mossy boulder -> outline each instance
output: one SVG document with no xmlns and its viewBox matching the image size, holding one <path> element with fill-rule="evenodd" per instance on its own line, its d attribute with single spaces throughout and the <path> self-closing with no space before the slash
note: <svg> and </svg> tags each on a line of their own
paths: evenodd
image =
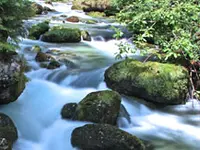
<svg viewBox="0 0 200 150">
<path fill-rule="evenodd" d="M 50 27 L 49 28 L 49 24 L 46 20 L 45 22 L 40 23 L 32 26 L 29 30 L 29 38 L 32 39 L 38 40 L 42 34 L 43 34 L 48 31 Z"/>
<path fill-rule="evenodd" d="M 74 129 L 72 133 L 71 142 L 73 146 L 82 150 L 145 150 L 145 147 L 142 141 L 135 136 L 132 135 L 116 127 L 110 125 L 102 124 L 88 124 L 81 127 Z"/>
<path fill-rule="evenodd" d="M 70 118 L 74 120 L 85 121 L 89 121 L 97 123 L 105 123 L 109 124 L 116 125 L 117 119 L 120 109 L 121 98 L 119 94 L 118 93 L 113 91 L 106 90 L 104 91 L 93 92 L 89 94 L 82 100 L 81 101 L 76 108 L 75 112 L 72 118 Z"/>
<path fill-rule="evenodd" d="M 24 90 L 27 79 L 24 74 L 25 68 L 24 60 L 22 60 L 20 56 L 16 53 L 14 52 L 12 53 L 0 53 L 0 94 L 0 104 L 7 104 L 16 100 L 18 100 L 17 99 L 23 91 Z"/>
<path fill-rule="evenodd" d="M 50 62 L 47 67 L 47 69 L 55 69 L 60 67 L 61 65 L 58 61 L 54 60 L 50 61 Z"/>
<path fill-rule="evenodd" d="M 81 31 L 79 29 L 73 28 L 64 28 L 56 27 L 52 29 L 46 33 L 42 36 L 42 41 L 46 42 L 59 43 L 76 43 L 81 41 Z"/>
<path fill-rule="evenodd" d="M 32 47 L 31 50 L 32 51 L 36 53 L 43 51 L 42 50 L 40 46 L 36 45 Z"/>
<path fill-rule="evenodd" d="M 81 30 L 81 33 L 83 40 L 87 41 L 91 41 L 92 40 L 90 34 L 89 35 L 88 31 L 83 30 L 82 32 Z"/>
<path fill-rule="evenodd" d="M 50 55 L 42 52 L 38 52 L 35 58 L 35 59 L 37 62 L 41 62 L 54 61 L 55 59 Z"/>
<path fill-rule="evenodd" d="M 142 98 L 148 101 L 164 104 L 179 104 L 185 101 L 188 90 L 188 71 L 184 67 L 171 64 L 166 64 L 155 62 L 150 62 L 143 63 L 132 59 L 129 59 L 116 63 L 106 70 L 105 75 L 105 81 L 108 87 L 121 93 L 129 96 L 133 96 L 137 97 Z"/>
<path fill-rule="evenodd" d="M 72 16 L 68 18 L 67 17 L 66 21 L 76 23 L 80 21 L 78 17 L 74 16 Z"/>
<path fill-rule="evenodd" d="M 35 2 L 34 3 L 33 1 L 32 6 L 35 11 L 35 13 L 39 15 L 40 14 L 42 14 L 43 10 L 43 6 Z"/>
<path fill-rule="evenodd" d="M 72 119 L 75 113 L 77 107 L 77 103 L 69 103 L 65 105 L 64 106 L 61 111 L 61 114 L 62 118 L 68 119 Z"/>
<path fill-rule="evenodd" d="M 12 120 L 6 115 L 2 113 L 0 113 L 0 143 L 1 141 L 0 146 L 0 148 L 7 150 L 11 150 L 12 144 L 17 140 L 18 136 L 17 130 Z"/>
</svg>

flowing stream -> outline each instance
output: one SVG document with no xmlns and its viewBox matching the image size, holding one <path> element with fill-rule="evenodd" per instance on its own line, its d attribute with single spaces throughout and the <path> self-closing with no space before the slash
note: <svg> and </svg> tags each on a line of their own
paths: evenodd
<svg viewBox="0 0 200 150">
<path fill-rule="evenodd" d="M 93 91 L 103 90 L 107 89 L 104 79 L 104 73 L 105 69 L 115 62 L 115 54 L 118 50 L 117 43 L 126 41 L 126 38 L 119 41 L 112 39 L 114 31 L 109 27 L 114 26 L 120 26 L 112 20 L 97 19 L 98 24 L 72 23 L 67 22 L 63 23 L 61 15 L 65 15 L 69 16 L 74 15 L 84 19 L 95 19 L 88 16 L 84 13 L 80 11 L 71 10 L 71 4 L 55 2 L 52 6 L 57 12 L 51 12 L 46 15 L 41 15 L 26 21 L 25 25 L 29 26 L 47 19 L 51 20 L 50 26 L 59 25 L 70 27 L 76 27 L 88 30 L 92 37 L 92 42 L 81 41 L 80 43 L 72 44 L 57 44 L 47 43 L 37 40 L 23 39 L 20 43 L 19 53 L 23 55 L 32 69 L 25 74 L 30 80 L 27 84 L 25 89 L 17 101 L 0 107 L 0 111 L 10 116 L 17 126 L 19 137 L 17 141 L 14 145 L 14 150 L 73 150 L 70 140 L 73 129 L 87 123 L 85 122 L 71 121 L 61 119 L 60 112 L 64 104 L 71 102 L 78 102 L 88 94 Z M 141 101 L 134 98 L 123 97 L 122 102 L 130 116 L 129 122 L 125 117 L 120 117 L 118 121 L 119 127 L 124 130 L 141 138 L 150 142 L 155 150 L 200 150 L 200 105 L 198 101 L 194 100 L 188 101 L 186 105 L 170 106 L 163 108 L 155 108 L 145 104 Z M 55 49 L 67 53 L 71 60 L 78 66 L 74 68 L 69 68 L 64 65 L 57 69 L 51 70 L 41 68 L 35 60 L 36 53 L 31 51 L 31 47 L 38 44 L 44 52 Z M 37 2 L 46 5 L 41 0 Z"/>
</svg>

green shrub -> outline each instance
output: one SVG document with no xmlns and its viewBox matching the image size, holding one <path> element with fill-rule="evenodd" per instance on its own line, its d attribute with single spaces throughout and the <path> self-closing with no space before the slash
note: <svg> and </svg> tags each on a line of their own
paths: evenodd
<svg viewBox="0 0 200 150">
<path fill-rule="evenodd" d="M 7 43 L 6 44 L 8 36 L 10 36 L 12 39 L 17 41 L 16 38 L 19 35 L 23 35 L 23 19 L 25 19 L 29 17 L 34 15 L 34 11 L 31 7 L 31 2 L 28 0 L 1 0 L 0 3 L 0 52 L 5 52 L 14 51 L 14 47 L 11 45 Z"/>
<path fill-rule="evenodd" d="M 199 29 L 200 21 L 200 4 L 195 0 L 161 0 L 136 0 L 132 1 L 128 0 L 115 0 L 117 7 L 122 8 L 121 12 L 118 15 L 118 20 L 128 26 L 129 30 L 133 32 L 134 37 L 134 41 L 137 47 L 141 49 L 144 53 L 152 52 L 156 54 L 160 58 L 165 60 L 182 58 L 186 60 L 196 61 L 199 60 L 199 51 L 200 47 L 197 41 L 199 37 L 195 36 Z M 152 51 L 152 49 L 146 46 L 146 42 L 157 45 L 159 47 L 156 51 Z"/>
<path fill-rule="evenodd" d="M 32 26 L 30 29 L 29 34 L 29 38 L 38 40 L 42 34 L 43 34 L 48 31 L 50 27 L 49 28 L 49 23 L 45 21 L 45 22 L 40 23 Z"/>
</svg>

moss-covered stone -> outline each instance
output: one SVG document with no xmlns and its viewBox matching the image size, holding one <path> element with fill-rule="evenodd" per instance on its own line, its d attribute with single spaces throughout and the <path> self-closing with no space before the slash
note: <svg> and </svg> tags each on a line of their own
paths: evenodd
<svg viewBox="0 0 200 150">
<path fill-rule="evenodd" d="M 39 62 L 51 61 L 55 60 L 52 56 L 42 52 L 38 52 L 35 58 L 36 61 Z"/>
<path fill-rule="evenodd" d="M 58 61 L 54 60 L 53 60 L 48 64 L 47 69 L 55 69 L 60 67 L 61 65 Z"/>
<path fill-rule="evenodd" d="M 83 30 L 82 32 L 81 30 L 81 33 L 83 40 L 87 41 L 91 41 L 92 40 L 90 34 L 89 35 L 88 31 Z"/>
<path fill-rule="evenodd" d="M 75 114 L 73 118 L 75 120 L 85 121 L 89 121 L 97 123 L 105 123 L 109 124 L 116 125 L 116 123 L 120 108 L 121 99 L 120 95 L 117 92 L 106 90 L 104 91 L 93 92 L 87 95 L 78 105 L 76 109 Z"/>
<path fill-rule="evenodd" d="M 36 14 L 42 14 L 43 10 L 43 9 L 42 5 L 39 4 L 35 2 L 33 2 L 32 5 L 33 9 L 34 9 Z"/>
<path fill-rule="evenodd" d="M 42 40 L 42 41 L 56 43 L 73 43 L 80 42 L 81 40 L 81 31 L 79 29 L 67 28 L 63 28 L 58 27 L 51 29 L 51 30 L 43 35 Z"/>
<path fill-rule="evenodd" d="M 88 124 L 81 127 L 75 129 L 72 133 L 71 142 L 73 146 L 82 150 L 145 150 L 145 147 L 141 140 L 134 136 L 113 126 L 104 124 Z"/>
<path fill-rule="evenodd" d="M 27 79 L 24 74 L 25 69 L 25 65 L 23 61 L 19 56 L 17 53 L 2 53 L 4 54 L 0 54 L 0 95 L 0 104 L 6 104 L 14 101 L 17 100 L 17 99 L 23 91 L 24 90 Z"/>
<path fill-rule="evenodd" d="M 156 62 L 148 62 L 144 63 L 131 59 L 126 60 L 122 61 L 115 64 L 105 71 L 105 81 L 107 86 L 117 91 L 126 95 L 139 97 L 149 101 L 166 104 L 178 104 L 184 102 L 188 91 L 188 72 L 184 67 L 171 64 L 164 64 Z"/>
<path fill-rule="evenodd" d="M 33 46 L 31 50 L 36 53 L 43 51 L 42 50 L 40 46 L 36 45 L 34 46 Z"/>
<path fill-rule="evenodd" d="M 13 122 L 7 115 L 0 113 L 0 136 L 1 142 L 3 142 L 4 142 L 3 146 L 2 143 L 0 145 L 0 147 L 6 147 L 4 146 L 8 147 L 7 149 L 9 150 L 9 146 L 10 148 L 14 141 L 15 142 L 17 140 L 18 136 L 17 130 Z"/>
<path fill-rule="evenodd" d="M 30 39 L 34 39 L 38 40 L 42 34 L 43 34 L 48 31 L 50 27 L 49 28 L 49 24 L 46 20 L 45 22 L 40 23 L 32 26 L 29 30 L 29 37 Z"/>
<path fill-rule="evenodd" d="M 72 119 L 75 113 L 77 107 L 77 103 L 69 103 L 65 105 L 64 105 L 63 109 L 62 107 L 61 114 L 62 118 L 67 119 Z"/>
</svg>

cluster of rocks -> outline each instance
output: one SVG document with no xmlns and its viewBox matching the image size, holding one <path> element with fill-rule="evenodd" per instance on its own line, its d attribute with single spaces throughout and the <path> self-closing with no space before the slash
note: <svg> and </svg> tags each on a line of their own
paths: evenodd
<svg viewBox="0 0 200 150">
<path fill-rule="evenodd" d="M 73 146 L 79 148 L 83 150 L 109 150 L 111 149 L 120 150 L 124 149 L 129 150 L 144 150 L 146 146 L 143 141 L 136 137 L 126 132 L 121 130 L 116 127 L 116 123 L 120 113 L 122 111 L 121 99 L 120 95 L 116 92 L 129 96 L 135 96 L 157 104 L 171 105 L 172 104 L 179 104 L 185 102 L 186 97 L 188 90 L 188 74 L 187 70 L 183 67 L 172 64 L 166 64 L 155 62 L 150 61 L 145 63 L 132 59 L 127 59 L 120 62 L 116 63 L 106 70 L 105 75 L 105 81 L 108 87 L 116 91 L 109 91 L 109 90 L 93 92 L 89 94 L 78 103 L 69 103 L 63 106 L 61 113 L 62 118 L 66 119 L 84 121 L 88 121 L 96 124 L 87 124 L 84 126 L 76 128 L 72 133 L 71 142 Z"/>
<path fill-rule="evenodd" d="M 129 150 L 144 150 L 145 148 L 144 143 L 138 138 L 116 127 L 117 120 L 119 116 L 121 103 L 121 96 L 115 91 L 106 90 L 104 91 L 99 91 L 90 93 L 77 104 L 75 103 L 68 103 L 63 107 L 61 112 L 62 118 L 67 119 L 83 121 L 88 121 L 96 124 L 87 124 L 84 126 L 76 128 L 72 133 L 71 142 L 73 146 L 79 148 L 83 150 L 107 150 L 111 149 L 120 150 L 124 149 Z"/>
</svg>

